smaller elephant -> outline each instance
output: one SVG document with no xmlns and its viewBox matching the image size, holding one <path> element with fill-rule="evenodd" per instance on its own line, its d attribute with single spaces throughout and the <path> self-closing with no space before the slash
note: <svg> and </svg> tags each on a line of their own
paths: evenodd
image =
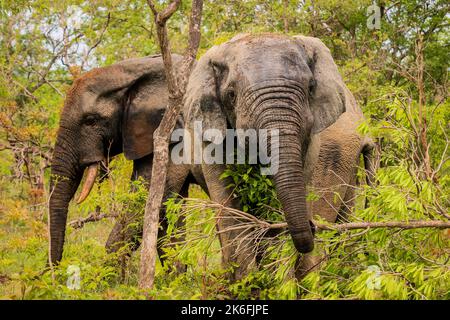
<svg viewBox="0 0 450 320">
<path fill-rule="evenodd" d="M 153 134 L 160 122 L 167 106 L 168 94 L 163 61 L 160 55 L 126 60 L 110 66 L 95 69 L 83 75 L 75 81 L 67 96 L 61 115 L 60 124 L 51 165 L 50 198 L 49 208 L 50 212 L 50 262 L 56 265 L 62 257 L 65 234 L 68 206 L 82 179 L 83 173 L 86 170 L 86 177 L 77 203 L 82 202 L 88 195 L 95 182 L 99 166 L 111 158 L 121 153 L 128 159 L 133 161 L 132 181 L 142 178 L 146 181 L 150 180 L 153 152 Z M 118 250 L 120 242 L 126 241 L 136 232 L 125 227 L 133 217 L 127 216 L 119 218 L 107 242 L 107 249 L 111 252 Z M 176 67 L 181 60 L 181 55 L 172 55 Z M 186 195 L 187 189 L 182 187 L 176 191 Z M 177 123 L 177 127 L 182 127 L 181 117 Z M 169 173 L 169 178 L 175 175 L 174 171 Z M 181 165 L 176 170 L 183 170 Z M 171 191 L 169 186 L 167 193 Z M 161 233 L 166 229 L 162 228 Z"/>
</svg>

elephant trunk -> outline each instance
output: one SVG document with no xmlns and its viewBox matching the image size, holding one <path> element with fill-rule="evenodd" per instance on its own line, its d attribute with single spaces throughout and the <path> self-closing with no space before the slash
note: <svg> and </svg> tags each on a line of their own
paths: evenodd
<svg viewBox="0 0 450 320">
<path fill-rule="evenodd" d="M 306 108 L 300 108 L 298 103 L 294 103 L 291 101 L 273 99 L 274 101 L 267 100 L 259 106 L 258 115 L 255 125 L 257 129 L 278 130 L 279 143 L 278 156 L 278 171 L 274 173 L 273 178 L 278 197 L 282 205 L 290 234 L 297 250 L 302 253 L 307 253 L 313 250 L 314 246 L 313 234 L 307 211 L 306 200 L 306 191 L 304 169 L 304 157 L 308 139 L 299 137 L 308 137 L 310 120 L 308 112 L 300 113 Z M 272 160 L 274 162 L 274 154 L 271 154 Z"/>
<path fill-rule="evenodd" d="M 78 164 L 78 157 L 72 143 L 63 135 L 59 134 L 56 144 L 51 165 L 50 193 L 49 208 L 49 217 L 50 221 L 49 226 L 50 230 L 50 260 L 52 264 L 58 264 L 62 257 L 65 234 L 67 216 L 69 203 L 76 191 L 80 182 L 82 174 L 82 170 Z"/>
</svg>

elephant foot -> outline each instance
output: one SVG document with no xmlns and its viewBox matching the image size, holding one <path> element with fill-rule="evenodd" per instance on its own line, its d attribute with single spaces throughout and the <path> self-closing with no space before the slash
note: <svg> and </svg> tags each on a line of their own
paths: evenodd
<svg viewBox="0 0 450 320">
<path fill-rule="evenodd" d="M 247 254 L 242 253 L 237 256 L 233 256 L 227 259 L 223 257 L 222 260 L 222 268 L 230 271 L 226 275 L 227 280 L 228 280 L 232 283 L 239 281 L 246 277 L 251 269 L 251 268 L 255 266 L 256 262 L 256 258 L 253 252 L 249 253 L 247 250 Z"/>
<path fill-rule="evenodd" d="M 299 256 L 296 261 L 295 265 L 295 269 L 294 271 L 296 279 L 300 282 L 307 274 L 318 269 L 319 268 L 321 263 L 324 261 L 324 257 L 320 255 L 315 255 L 311 253 L 310 254 L 306 254 L 300 255 Z"/>
<path fill-rule="evenodd" d="M 170 265 L 168 267 L 168 273 L 174 273 L 175 275 L 179 275 L 185 273 L 187 270 L 187 265 L 179 261 L 175 261 Z M 163 264 L 165 264 L 164 262 Z"/>
<path fill-rule="evenodd" d="M 174 267 L 176 271 L 177 274 L 181 274 L 186 272 L 187 270 L 187 265 L 177 261 L 176 263 L 175 261 Z"/>
</svg>

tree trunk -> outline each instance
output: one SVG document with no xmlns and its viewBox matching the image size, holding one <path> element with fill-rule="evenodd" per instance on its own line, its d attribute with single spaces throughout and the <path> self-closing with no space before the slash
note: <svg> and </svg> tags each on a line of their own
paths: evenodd
<svg viewBox="0 0 450 320">
<path fill-rule="evenodd" d="M 150 190 L 145 209 L 141 255 L 139 285 L 143 289 L 149 289 L 153 288 L 155 272 L 157 249 L 157 240 L 159 219 L 159 215 L 163 198 L 166 181 L 169 150 L 169 143 L 170 135 L 174 128 L 180 111 L 189 75 L 194 63 L 200 40 L 200 27 L 203 4 L 203 0 L 193 0 L 190 20 L 188 49 L 184 57 L 179 76 L 177 82 L 172 63 L 168 36 L 166 22 L 178 8 L 180 4 L 181 0 L 176 0 L 170 3 L 164 11 L 157 13 L 154 1 L 148 0 L 148 4 L 153 12 L 157 29 L 158 38 L 165 67 L 169 93 L 169 105 L 158 128 L 155 133 L 154 137 L 154 160 L 152 168 L 152 176 L 150 186 Z"/>
</svg>

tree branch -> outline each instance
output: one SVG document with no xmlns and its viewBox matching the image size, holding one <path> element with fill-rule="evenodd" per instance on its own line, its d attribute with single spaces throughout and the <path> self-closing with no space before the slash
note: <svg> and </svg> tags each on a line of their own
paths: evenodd
<svg viewBox="0 0 450 320">
<path fill-rule="evenodd" d="M 92 51 L 100 44 L 109 25 L 111 17 L 111 13 L 109 12 L 108 11 L 107 19 L 103 28 L 96 42 L 88 49 L 84 60 L 81 65 L 81 70 L 85 69 L 84 68 L 84 63 L 87 62 Z"/>
<path fill-rule="evenodd" d="M 169 159 L 169 146 L 170 134 L 174 129 L 178 115 L 180 111 L 183 98 L 186 88 L 187 80 L 194 63 L 200 40 L 200 30 L 201 16 L 203 5 L 203 0 L 193 0 L 190 21 L 190 29 L 188 47 L 183 60 L 183 66 L 179 73 L 179 80 L 177 83 L 174 72 L 166 23 L 179 6 L 182 0 L 176 0 L 170 3 L 168 7 L 159 14 L 152 0 L 148 0 L 148 4 L 153 13 L 160 47 L 164 63 L 166 77 L 169 93 L 169 100 L 167 109 L 159 126 L 154 135 L 154 159 L 152 167 L 152 175 L 149 195 L 147 199 L 144 216 L 143 234 L 140 266 L 139 287 L 143 289 L 153 289 L 157 251 L 157 241 L 159 218 L 159 214 L 165 189 L 165 185 L 167 174 L 167 167 Z"/>
<path fill-rule="evenodd" d="M 83 228 L 86 223 L 95 222 L 99 221 L 105 218 L 111 218 L 116 217 L 119 215 L 115 213 L 106 213 L 92 212 L 86 217 L 77 219 L 70 222 L 69 221 L 69 226 L 73 227 L 75 229 L 79 229 Z"/>
<path fill-rule="evenodd" d="M 450 228 L 450 221 L 432 220 L 418 220 L 414 221 L 398 221 L 376 222 L 360 222 L 354 223 L 332 224 L 324 224 L 314 221 L 314 223 L 318 229 L 325 230 L 335 230 L 340 232 L 348 230 L 361 229 L 367 229 L 390 228 L 410 229 L 425 228 Z"/>
<path fill-rule="evenodd" d="M 450 228 L 450 221 L 434 220 L 391 221 L 379 222 L 365 222 L 335 223 L 329 224 L 316 221 L 313 220 L 314 225 L 321 230 L 326 230 L 342 232 L 347 230 L 364 229 L 394 228 L 405 229 L 432 228 L 436 228 L 445 229 Z M 236 209 L 227 207 L 219 203 L 213 202 L 209 200 L 189 199 L 184 200 L 188 202 L 196 202 L 192 205 L 185 206 L 190 209 L 194 208 L 202 210 L 215 209 L 227 211 L 229 214 L 233 215 L 238 219 L 245 219 L 247 224 L 242 226 L 247 228 L 250 223 L 263 228 L 272 229 L 278 229 L 287 230 L 287 222 L 282 222 L 272 223 L 258 218 Z"/>
<path fill-rule="evenodd" d="M 154 19 L 156 26 L 159 44 L 164 64 L 168 88 L 170 97 L 174 98 L 178 98 L 180 94 L 177 89 L 178 89 L 175 76 L 174 74 L 173 65 L 170 48 L 170 44 L 167 29 L 166 22 L 180 5 L 180 0 L 170 3 L 168 7 L 161 13 L 157 12 L 154 2 L 151 0 L 147 1 L 154 15 Z M 161 18 L 161 15 L 164 15 L 164 18 Z"/>
<path fill-rule="evenodd" d="M 161 26 L 161 27 L 165 25 L 167 20 L 171 17 L 176 10 L 177 10 L 181 3 L 181 0 L 175 0 L 168 5 L 162 12 L 158 12 L 154 3 L 152 0 L 147 0 L 148 4 L 152 11 L 155 17 L 155 23 L 156 23 Z"/>
</svg>

